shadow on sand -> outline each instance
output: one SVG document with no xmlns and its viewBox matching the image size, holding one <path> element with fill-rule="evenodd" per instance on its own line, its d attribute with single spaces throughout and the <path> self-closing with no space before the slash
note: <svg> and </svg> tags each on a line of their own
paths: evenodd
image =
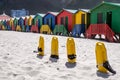
<svg viewBox="0 0 120 80">
<path fill-rule="evenodd" d="M 58 60 L 59 59 L 53 58 L 50 57 L 49 60 L 52 62 L 57 62 Z"/>
<path fill-rule="evenodd" d="M 38 54 L 37 53 L 37 58 L 42 59 L 44 57 L 42 56 Z"/>
<path fill-rule="evenodd" d="M 107 78 L 110 76 L 113 76 L 115 74 L 103 73 L 99 71 L 96 72 L 96 73 L 98 77 Z"/>
<path fill-rule="evenodd" d="M 65 64 L 67 68 L 74 68 L 76 65 L 76 63 L 72 63 L 66 62 L 66 64 Z"/>
</svg>

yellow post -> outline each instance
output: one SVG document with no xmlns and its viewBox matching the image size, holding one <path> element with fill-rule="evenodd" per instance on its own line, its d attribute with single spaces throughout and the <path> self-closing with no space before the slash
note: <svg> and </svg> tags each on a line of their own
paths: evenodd
<svg viewBox="0 0 120 80">
<path fill-rule="evenodd" d="M 67 45 L 66 43 L 67 48 L 67 52 L 68 62 L 71 63 L 75 63 L 76 61 L 76 54 L 75 47 L 75 43 L 73 38 L 68 38 L 67 41 Z"/>
<path fill-rule="evenodd" d="M 58 42 L 58 38 L 57 37 L 53 37 L 51 43 L 51 58 L 59 59 L 57 58 L 59 58 L 58 49 L 58 45 L 59 47 Z"/>
<path fill-rule="evenodd" d="M 40 56 L 44 56 L 44 37 L 40 36 L 39 41 L 38 52 Z"/>
<path fill-rule="evenodd" d="M 108 61 L 107 57 L 107 53 L 104 43 L 100 42 L 98 42 L 97 41 L 95 50 L 96 54 L 96 61 L 98 70 L 101 72 L 107 73 L 107 71 L 112 72 L 110 73 L 116 74 L 116 71 L 113 70 Z"/>
<path fill-rule="evenodd" d="M 103 66 L 103 62 L 104 64 L 107 60 L 108 62 L 107 58 L 107 54 L 106 49 L 104 43 L 100 42 L 97 42 L 96 45 L 96 50 L 95 48 L 96 56 L 96 60 L 97 66 L 99 71 L 106 73 L 107 73 L 107 68 L 106 70 Z"/>
</svg>

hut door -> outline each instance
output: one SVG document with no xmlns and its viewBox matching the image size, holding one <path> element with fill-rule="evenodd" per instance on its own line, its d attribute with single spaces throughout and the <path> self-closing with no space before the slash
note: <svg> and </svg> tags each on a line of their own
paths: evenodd
<svg viewBox="0 0 120 80">
<path fill-rule="evenodd" d="M 62 17 L 61 20 L 61 24 L 64 25 L 64 17 Z"/>
<path fill-rule="evenodd" d="M 85 24 L 85 14 L 80 15 L 82 16 L 81 19 L 82 17 L 81 21 L 81 24 Z"/>
<path fill-rule="evenodd" d="M 109 26 L 111 29 L 112 17 L 112 12 L 107 12 L 107 17 L 106 22 Z"/>
<path fill-rule="evenodd" d="M 65 20 L 65 26 L 68 31 L 68 17 L 66 15 Z"/>
<path fill-rule="evenodd" d="M 103 13 L 98 13 L 97 16 L 97 24 L 103 23 Z"/>
<path fill-rule="evenodd" d="M 51 18 L 50 18 L 48 19 L 47 20 L 47 26 L 48 24 L 50 28 L 51 26 Z"/>
</svg>

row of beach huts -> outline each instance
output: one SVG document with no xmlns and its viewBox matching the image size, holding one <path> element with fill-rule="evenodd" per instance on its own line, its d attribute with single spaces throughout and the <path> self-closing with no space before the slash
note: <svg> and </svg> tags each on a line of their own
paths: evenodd
<svg viewBox="0 0 120 80">
<path fill-rule="evenodd" d="M 104 39 L 111 42 L 120 42 L 120 5 L 119 3 L 103 2 L 102 3 L 92 9 L 83 9 L 75 10 L 67 9 L 63 9 L 59 12 L 49 12 L 45 14 L 41 14 L 37 13 L 36 15 L 32 16 L 32 15 L 24 17 L 16 18 L 11 18 L 7 20 L 1 20 L 0 23 L 0 30 L 9 30 L 27 32 L 33 32 L 46 34 L 50 34 L 67 36 L 80 37 L 82 33 L 83 34 L 85 38 L 95 38 L 97 34 L 98 36 L 99 34 L 99 38 L 102 38 L 102 35 L 104 35 Z M 5 15 L 4 13 L 2 16 Z"/>
</svg>

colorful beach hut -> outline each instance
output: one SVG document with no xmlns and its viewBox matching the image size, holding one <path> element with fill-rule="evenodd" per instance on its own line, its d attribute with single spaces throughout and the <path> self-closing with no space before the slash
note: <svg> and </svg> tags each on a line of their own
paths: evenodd
<svg viewBox="0 0 120 80">
<path fill-rule="evenodd" d="M 9 24 L 11 28 L 11 30 L 13 30 L 14 32 L 15 29 L 12 17 L 10 20 L 10 24 Z"/>
<path fill-rule="evenodd" d="M 18 24 L 21 28 L 23 32 L 25 31 L 24 20 L 21 16 L 18 21 Z"/>
<path fill-rule="evenodd" d="M 39 30 L 40 28 L 43 24 L 43 17 L 46 15 L 44 14 L 37 13 L 33 19 L 33 25 L 39 26 L 38 27 Z"/>
<path fill-rule="evenodd" d="M 86 29 L 87 29 L 90 23 L 90 14 L 89 9 L 79 9 L 75 14 L 75 24 L 72 30 L 72 36 L 77 37 L 81 35 L 82 32 L 84 34 Z"/>
<path fill-rule="evenodd" d="M 3 30 L 7 30 L 7 21 L 5 20 L 4 19 L 3 24 L 4 25 L 3 28 L 4 26 Z"/>
<path fill-rule="evenodd" d="M 2 21 L 4 20 L 0 21 L 0 28 L 1 30 L 5 30 L 6 29 L 4 25 L 4 21 Z"/>
<path fill-rule="evenodd" d="M 33 20 L 32 16 L 29 16 L 28 21 L 27 19 L 26 31 L 26 32 L 30 32 L 31 30 L 32 22 L 32 18 Z"/>
<path fill-rule="evenodd" d="M 26 17 L 25 16 L 24 23 L 25 26 L 28 25 L 28 18 Z"/>
<path fill-rule="evenodd" d="M 65 27 L 64 25 L 55 25 L 55 27 L 53 31 L 53 34 L 56 35 L 62 35 L 67 36 L 68 34 L 67 35 L 68 32 Z"/>
<path fill-rule="evenodd" d="M 91 10 L 91 26 L 90 24 L 89 28 L 86 33 L 87 33 L 87 35 L 95 34 L 93 35 L 100 34 L 98 35 L 104 34 L 106 39 L 108 39 L 110 41 L 114 41 L 113 37 L 114 37 L 115 34 L 119 34 L 119 38 L 120 36 L 120 19 L 119 21 L 120 17 L 119 15 L 120 13 L 120 4 L 118 3 L 104 2 L 104 0 L 101 4 L 92 9 Z M 119 39 L 120 41 L 120 38 Z"/>
<path fill-rule="evenodd" d="M 43 20 L 44 24 L 49 25 L 51 30 L 53 31 L 55 27 L 56 23 L 56 19 L 57 21 L 56 17 L 58 13 L 59 12 L 49 12 L 44 16 Z"/>
<path fill-rule="evenodd" d="M 13 21 L 13 23 L 15 28 L 15 30 L 18 24 L 18 19 L 16 17 Z"/>
<path fill-rule="evenodd" d="M 84 25 L 83 28 L 84 26 L 86 30 L 87 29 L 90 23 L 90 13 L 89 9 L 79 9 L 75 14 L 75 24 L 80 24 L 81 26 Z"/>
<path fill-rule="evenodd" d="M 10 21 L 11 20 L 7 20 L 6 23 L 7 28 L 5 29 L 10 30 L 11 30 Z"/>
<path fill-rule="evenodd" d="M 57 16 L 57 24 L 60 25 L 64 25 L 65 27 L 68 31 L 69 32 L 71 32 L 73 28 L 74 24 L 74 15 L 77 11 L 78 10 L 65 9 L 63 9 Z"/>
<path fill-rule="evenodd" d="M 0 15 L 0 21 L 9 20 L 11 19 L 11 17 L 7 15 L 4 13 Z"/>
</svg>

